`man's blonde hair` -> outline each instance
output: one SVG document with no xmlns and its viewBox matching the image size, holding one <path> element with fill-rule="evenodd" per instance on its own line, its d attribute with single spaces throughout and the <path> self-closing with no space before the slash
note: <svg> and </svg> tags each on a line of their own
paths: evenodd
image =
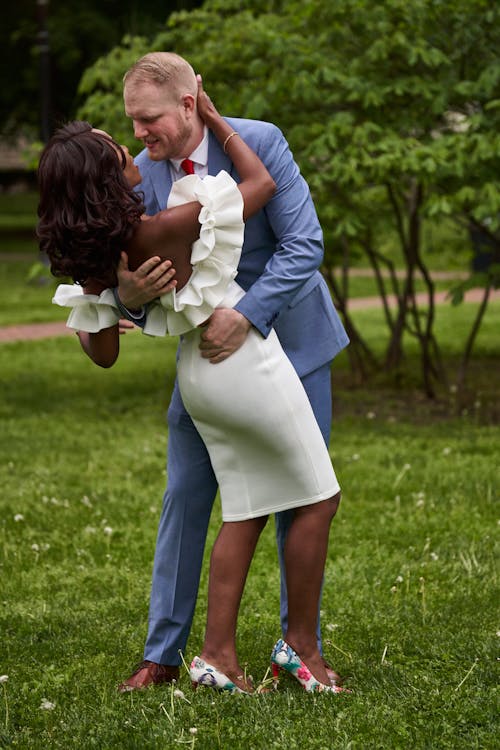
<svg viewBox="0 0 500 750">
<path fill-rule="evenodd" d="M 166 90 L 171 98 L 177 100 L 185 93 L 191 93 L 196 99 L 197 91 L 197 85 L 196 76 L 192 67 L 185 59 L 175 53 L 167 52 L 151 52 L 139 59 L 125 74 L 123 80 L 123 86 L 135 86 L 142 83 L 152 83 Z"/>
</svg>

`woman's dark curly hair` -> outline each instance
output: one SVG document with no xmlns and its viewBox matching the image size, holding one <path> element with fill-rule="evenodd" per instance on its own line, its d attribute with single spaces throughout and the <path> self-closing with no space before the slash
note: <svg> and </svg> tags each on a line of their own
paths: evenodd
<svg viewBox="0 0 500 750">
<path fill-rule="evenodd" d="M 108 283 L 115 278 L 115 271 L 122 251 L 133 234 L 144 210 L 141 198 L 129 186 L 123 173 L 126 162 L 125 154 L 118 144 L 105 135 L 94 131 L 88 122 L 74 121 L 58 129 L 43 150 L 38 169 L 40 196 L 37 231 L 40 248 L 50 259 L 52 273 L 56 276 L 71 277 L 77 283 L 84 284 L 91 277 Z"/>
</svg>

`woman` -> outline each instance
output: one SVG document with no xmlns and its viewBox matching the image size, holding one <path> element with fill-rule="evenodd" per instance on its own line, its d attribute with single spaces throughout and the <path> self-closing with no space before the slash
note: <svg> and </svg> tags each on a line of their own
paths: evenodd
<svg viewBox="0 0 500 750">
<path fill-rule="evenodd" d="M 168 256 L 176 270 L 177 288 L 160 300 L 149 316 L 157 332 L 182 333 L 178 366 L 179 382 L 183 400 L 208 449 L 221 492 L 223 524 L 212 550 L 206 635 L 201 655 L 193 660 L 190 670 L 192 682 L 243 693 L 254 690 L 239 664 L 235 644 L 237 615 L 245 580 L 258 539 L 269 513 L 294 508 L 294 519 L 288 533 L 285 552 L 289 606 L 287 637 L 276 642 L 271 658 L 275 680 L 281 667 L 295 676 L 307 691 L 339 692 L 343 689 L 331 686 L 316 641 L 316 619 L 330 526 L 340 498 L 339 487 L 322 437 L 303 387 L 273 332 L 265 339 L 251 330 L 243 347 L 215 367 L 199 355 L 199 328 L 216 306 L 234 306 L 244 292 L 234 281 L 243 239 L 243 221 L 264 206 L 274 192 L 274 182 L 261 162 L 217 112 L 199 82 L 198 111 L 229 154 L 242 180 L 238 186 L 225 172 L 201 180 L 193 175 L 176 182 L 167 209 L 150 218 L 143 215 L 139 197 L 131 189 L 141 178 L 129 154 L 102 131 L 92 130 L 88 124 L 75 123 L 59 130 L 43 152 L 39 169 L 41 195 L 38 231 L 41 249 L 49 254 L 54 274 L 69 275 L 84 288 L 60 287 L 55 300 L 73 308 L 68 324 L 78 329 L 82 347 L 97 364 L 112 366 L 119 352 L 118 312 L 105 288 L 115 283 L 115 271 L 122 249 L 127 251 L 132 268 L 154 255 Z"/>
</svg>

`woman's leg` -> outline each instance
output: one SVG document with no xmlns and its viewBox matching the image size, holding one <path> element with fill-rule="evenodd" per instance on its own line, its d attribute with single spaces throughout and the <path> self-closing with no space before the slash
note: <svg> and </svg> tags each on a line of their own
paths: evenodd
<svg viewBox="0 0 500 750">
<path fill-rule="evenodd" d="M 224 522 L 212 549 L 210 567 L 206 632 L 201 658 L 212 665 L 232 679 L 238 687 L 247 690 L 251 687 L 240 677 L 245 673 L 239 664 L 236 649 L 236 627 L 239 607 L 247 575 L 259 536 L 267 521 L 267 516 L 239 522 Z"/>
<path fill-rule="evenodd" d="M 330 524 L 336 512 L 340 499 L 340 492 L 332 498 L 315 504 L 301 507 L 295 510 L 294 517 L 286 538 L 285 553 L 286 578 L 288 594 L 288 627 L 285 640 L 299 655 L 317 680 L 324 684 L 330 684 L 318 646 L 316 633 L 319 601 L 328 546 Z"/>
</svg>

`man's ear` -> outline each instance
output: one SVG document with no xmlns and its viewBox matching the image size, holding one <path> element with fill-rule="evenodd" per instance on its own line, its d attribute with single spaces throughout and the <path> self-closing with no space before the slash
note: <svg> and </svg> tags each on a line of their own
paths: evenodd
<svg viewBox="0 0 500 750">
<path fill-rule="evenodd" d="M 188 93 L 187 93 L 182 96 L 182 104 L 186 117 L 189 118 L 196 114 L 196 101 L 194 96 Z"/>
</svg>

